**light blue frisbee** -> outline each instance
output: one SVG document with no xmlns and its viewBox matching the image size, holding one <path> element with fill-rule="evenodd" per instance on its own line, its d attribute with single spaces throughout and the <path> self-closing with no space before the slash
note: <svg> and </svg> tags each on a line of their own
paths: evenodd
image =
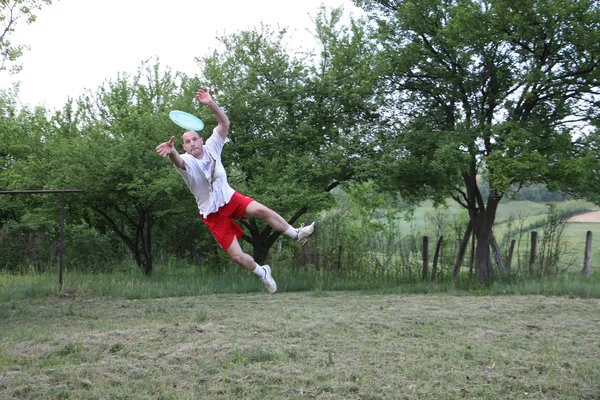
<svg viewBox="0 0 600 400">
<path fill-rule="evenodd" d="M 204 124 L 202 120 L 193 115 L 186 112 L 181 111 L 177 110 L 172 110 L 169 114 L 170 119 L 176 124 L 181 127 L 185 129 L 199 132 L 204 128 Z"/>
</svg>

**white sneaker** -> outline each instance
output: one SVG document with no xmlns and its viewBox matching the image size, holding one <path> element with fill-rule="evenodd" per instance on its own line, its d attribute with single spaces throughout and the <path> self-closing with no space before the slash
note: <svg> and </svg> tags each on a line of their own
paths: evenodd
<svg viewBox="0 0 600 400">
<path fill-rule="evenodd" d="M 271 273 L 271 269 L 269 265 L 264 265 L 261 267 L 263 267 L 265 271 L 265 275 L 261 280 L 264 284 L 269 294 L 273 294 L 277 291 L 277 286 L 275 280 L 272 278 Z"/>
<path fill-rule="evenodd" d="M 297 229 L 298 235 L 297 242 L 301 243 L 303 247 L 306 243 L 308 239 L 313 233 L 318 224 L 316 221 L 311 224 L 307 226 L 302 225 L 301 227 Z"/>
</svg>

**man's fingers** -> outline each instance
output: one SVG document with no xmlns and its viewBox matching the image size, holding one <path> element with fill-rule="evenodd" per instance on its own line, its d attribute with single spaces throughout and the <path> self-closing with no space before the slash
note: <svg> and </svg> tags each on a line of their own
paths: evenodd
<svg viewBox="0 0 600 400">
<path fill-rule="evenodd" d="M 170 150 L 170 148 L 174 147 L 173 142 L 174 144 L 174 136 L 172 136 L 168 142 L 165 142 L 160 144 L 156 147 L 156 151 L 162 156 L 165 157 L 169 154 Z"/>
</svg>

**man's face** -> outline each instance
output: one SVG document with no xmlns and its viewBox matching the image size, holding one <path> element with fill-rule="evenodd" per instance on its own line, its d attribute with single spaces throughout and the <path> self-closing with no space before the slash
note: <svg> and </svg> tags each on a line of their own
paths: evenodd
<svg viewBox="0 0 600 400">
<path fill-rule="evenodd" d="M 203 154 L 203 141 L 196 131 L 185 131 L 182 137 L 183 141 L 183 147 L 186 152 L 187 153 L 199 159 Z"/>
</svg>

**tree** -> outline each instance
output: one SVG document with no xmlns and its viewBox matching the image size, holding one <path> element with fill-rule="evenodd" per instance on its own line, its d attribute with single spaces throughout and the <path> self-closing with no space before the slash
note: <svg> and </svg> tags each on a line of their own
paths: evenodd
<svg viewBox="0 0 600 400">
<path fill-rule="evenodd" d="M 477 239 L 476 259 L 478 281 L 487 282 L 493 275 L 490 246 L 494 247 L 493 227 L 498 205 L 510 186 L 541 183 L 567 186 L 576 184 L 568 167 L 583 151 L 583 144 L 596 129 L 588 126 L 598 110 L 600 61 L 600 13 L 598 0 L 426 0 L 389 1 L 385 0 L 360 0 L 354 2 L 366 10 L 374 28 L 369 38 L 379 45 L 380 52 L 376 62 L 380 70 L 380 84 L 386 119 L 382 122 L 377 143 L 378 163 L 372 169 L 382 187 L 400 192 L 403 198 L 418 201 L 428 198 L 443 203 L 449 196 L 469 211 L 470 224 Z M 484 201 L 478 181 L 479 173 L 490 183 L 489 197 Z"/>
<path fill-rule="evenodd" d="M 347 77 L 335 70 L 335 65 L 329 57 L 322 58 L 320 64 L 315 64 L 313 55 L 306 52 L 294 52 L 286 46 L 287 33 L 285 29 L 274 31 L 267 25 L 258 29 L 240 32 L 221 38 L 222 48 L 201 60 L 202 71 L 201 80 L 209 82 L 214 89 L 219 103 L 227 113 L 231 122 L 230 137 L 233 143 L 225 147 L 223 159 L 228 170 L 232 187 L 278 211 L 293 225 L 310 210 L 315 212 L 333 203 L 330 190 L 353 176 L 353 161 L 348 145 L 357 134 L 353 104 L 364 100 L 367 95 L 359 94 L 350 99 L 343 95 L 349 84 L 335 85 Z M 259 263 L 265 261 L 269 250 L 281 234 L 258 220 L 252 219 L 241 222 L 247 228 L 243 240 L 253 245 L 253 258 Z M 330 51 L 334 31 L 325 32 L 326 27 L 333 29 L 338 20 L 328 22 L 323 15 L 318 24 L 318 36 L 326 52 Z M 350 41 L 347 34 L 340 36 L 340 40 Z"/>
<path fill-rule="evenodd" d="M 0 0 L 0 71 L 8 70 L 12 73 L 16 73 L 21 69 L 21 65 L 12 65 L 23 53 L 27 46 L 25 45 L 15 45 L 11 42 L 11 38 L 17 24 L 20 20 L 24 20 L 29 24 L 33 23 L 36 19 L 35 11 L 39 10 L 46 4 L 51 4 L 51 0 Z"/>
<path fill-rule="evenodd" d="M 48 155 L 39 168 L 49 172 L 47 180 L 57 187 L 69 186 L 84 189 L 85 193 L 78 197 L 78 206 L 81 211 L 81 217 L 91 226 L 116 233 L 130 251 L 137 264 L 145 274 L 151 274 L 154 266 L 153 228 L 175 214 L 186 213 L 196 221 L 199 217 L 194 210 L 194 201 L 170 164 L 161 159 L 155 152 L 155 146 L 172 135 L 179 135 L 179 128 L 170 121 L 168 114 L 171 109 L 179 109 L 197 113 L 192 102 L 194 96 L 192 88 L 198 85 L 183 74 L 173 74 L 168 68 L 163 72 L 158 61 L 153 65 L 145 61 L 134 76 L 124 74 L 107 82 L 95 92 L 80 98 L 75 112 L 69 105 L 54 118 L 57 134 L 48 138 Z M 178 236 L 184 234 L 173 229 Z"/>
<path fill-rule="evenodd" d="M 38 107 L 33 110 L 26 108 L 19 109 L 17 105 L 17 97 L 14 90 L 0 91 L 0 190 L 39 189 L 43 187 L 43 171 L 33 166 L 43 155 L 46 148 L 45 135 L 50 127 L 45 108 Z M 55 195 L 46 196 L 40 195 L 31 196 L 21 195 L 1 195 L 0 200 L 0 237 L 2 260 L 2 266 L 10 268 L 24 264 L 39 265 L 42 261 L 40 245 L 44 238 L 58 238 L 52 234 L 58 233 L 59 209 Z"/>
</svg>

